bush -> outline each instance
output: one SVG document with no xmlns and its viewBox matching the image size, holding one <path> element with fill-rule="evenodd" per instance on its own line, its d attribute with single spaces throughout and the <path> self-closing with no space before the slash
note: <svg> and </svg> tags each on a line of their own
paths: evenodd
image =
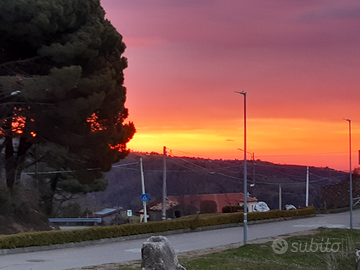
<svg viewBox="0 0 360 270">
<path fill-rule="evenodd" d="M 222 208 L 222 213 L 231 213 L 244 211 L 244 206 L 234 205 L 236 206 L 226 206 Z"/>
</svg>

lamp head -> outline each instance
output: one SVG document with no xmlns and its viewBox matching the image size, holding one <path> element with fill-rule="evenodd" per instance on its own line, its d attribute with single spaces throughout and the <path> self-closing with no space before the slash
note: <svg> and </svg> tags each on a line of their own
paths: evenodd
<svg viewBox="0 0 360 270">
<path fill-rule="evenodd" d="M 235 93 L 237 93 L 241 94 L 246 95 L 246 92 L 244 91 L 235 91 Z"/>
<path fill-rule="evenodd" d="M 21 91 L 17 90 L 18 91 L 11 92 L 10 95 L 12 96 L 17 95 L 21 93 Z"/>
</svg>

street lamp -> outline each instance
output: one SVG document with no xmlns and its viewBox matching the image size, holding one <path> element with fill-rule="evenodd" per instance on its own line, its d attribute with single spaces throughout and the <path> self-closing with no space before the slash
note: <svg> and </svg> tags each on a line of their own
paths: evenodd
<svg viewBox="0 0 360 270">
<path fill-rule="evenodd" d="M 252 153 L 248 151 L 245 152 L 248 153 L 251 157 L 253 161 L 254 159 L 254 153 Z M 240 148 L 236 148 L 240 151 L 244 151 L 244 150 Z"/>
<path fill-rule="evenodd" d="M 10 105 L 16 102 L 11 102 L 11 99 L 13 99 L 17 96 L 21 94 L 21 91 L 19 90 L 15 91 L 11 92 L 6 94 L 8 95 L 0 96 L 0 99 L 1 105 Z M 5 116 L 10 112 L 6 111 L 2 111 L 1 114 L 4 118 L 0 118 L 0 121 L 4 121 L 9 116 Z M 12 111 L 13 107 L 13 106 L 10 106 L 5 108 Z"/>
<path fill-rule="evenodd" d="M 166 163 L 167 155 L 167 149 L 165 145 L 163 148 L 163 183 L 162 200 L 162 219 L 163 221 L 166 220 L 166 203 L 167 191 L 166 184 L 167 166 L 167 161 Z"/>
<path fill-rule="evenodd" d="M 17 95 L 21 93 L 21 91 L 19 90 L 15 91 L 14 91 L 9 94 L 12 96 Z"/>
<path fill-rule="evenodd" d="M 21 92 L 20 90 L 16 90 L 18 91 L 9 92 L 11 93 L 5 96 L 0 98 L 0 100 L 3 100 L 11 97 L 16 96 L 22 93 Z"/>
<path fill-rule="evenodd" d="M 243 237 L 244 245 L 248 244 L 247 243 L 247 155 L 247 142 L 246 123 L 246 94 L 248 94 L 244 91 L 235 91 L 235 93 L 243 94 L 244 98 L 244 210 L 243 233 Z"/>
<path fill-rule="evenodd" d="M 348 121 L 349 125 L 349 166 L 350 172 L 349 177 L 350 201 L 350 229 L 353 229 L 353 220 L 352 216 L 353 208 L 353 196 L 352 179 L 352 165 L 351 148 L 351 119 L 345 119 L 343 120 Z"/>
</svg>

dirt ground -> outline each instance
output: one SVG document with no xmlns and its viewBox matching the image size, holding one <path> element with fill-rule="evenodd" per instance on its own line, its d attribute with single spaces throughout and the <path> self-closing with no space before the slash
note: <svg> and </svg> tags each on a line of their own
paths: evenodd
<svg viewBox="0 0 360 270">
<path fill-rule="evenodd" d="M 241 243 L 237 243 L 233 244 L 225 245 L 216 247 L 193 251 L 183 252 L 177 254 L 178 258 L 195 258 L 204 255 L 220 252 L 225 250 L 237 248 L 241 246 Z M 112 263 L 80 268 L 67 269 L 70 270 L 118 270 L 120 266 L 127 266 L 132 267 L 135 269 L 140 269 L 141 265 L 141 260 L 134 261 L 130 261 L 119 263 Z M 319 230 L 311 230 L 309 231 L 300 232 L 289 234 L 281 235 L 282 238 L 293 236 L 309 235 L 316 234 Z M 270 237 L 252 240 L 247 242 L 250 244 L 263 243 L 275 240 L 280 237 Z"/>
</svg>

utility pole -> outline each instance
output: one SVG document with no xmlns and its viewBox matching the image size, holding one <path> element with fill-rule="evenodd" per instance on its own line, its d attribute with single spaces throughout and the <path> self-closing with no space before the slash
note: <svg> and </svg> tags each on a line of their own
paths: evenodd
<svg viewBox="0 0 360 270">
<path fill-rule="evenodd" d="M 252 157 L 253 169 L 253 184 L 252 184 L 254 188 L 253 191 L 253 197 L 256 197 L 256 187 L 255 172 L 255 167 L 256 165 L 255 160 L 254 153 L 252 153 Z"/>
<path fill-rule="evenodd" d="M 141 174 L 142 190 L 142 194 L 145 194 L 145 189 L 144 176 L 143 167 L 142 158 L 140 158 L 140 168 Z M 147 221 L 147 211 L 146 207 L 147 209 L 146 201 L 143 201 L 143 206 L 144 220 L 145 224 Z"/>
<path fill-rule="evenodd" d="M 307 166 L 306 182 L 306 201 L 305 206 L 308 207 L 309 199 L 309 167 Z"/>
<path fill-rule="evenodd" d="M 282 193 L 281 186 L 279 183 L 279 210 L 282 210 Z"/>
<path fill-rule="evenodd" d="M 164 146 L 163 149 L 163 183 L 162 200 L 162 220 L 166 220 L 166 195 L 167 197 L 166 190 L 166 156 L 167 152 L 166 150 L 166 146 Z"/>
<path fill-rule="evenodd" d="M 235 91 L 235 92 L 243 95 L 244 99 L 244 150 L 243 148 L 244 154 L 244 164 L 243 162 L 244 168 L 244 208 L 243 229 L 243 242 L 245 246 L 247 243 L 247 223 L 248 219 L 247 215 L 248 211 L 247 206 L 248 197 L 247 186 L 247 139 L 247 116 L 246 114 L 247 110 L 246 105 L 246 101 L 247 93 L 244 91 Z"/>
</svg>

